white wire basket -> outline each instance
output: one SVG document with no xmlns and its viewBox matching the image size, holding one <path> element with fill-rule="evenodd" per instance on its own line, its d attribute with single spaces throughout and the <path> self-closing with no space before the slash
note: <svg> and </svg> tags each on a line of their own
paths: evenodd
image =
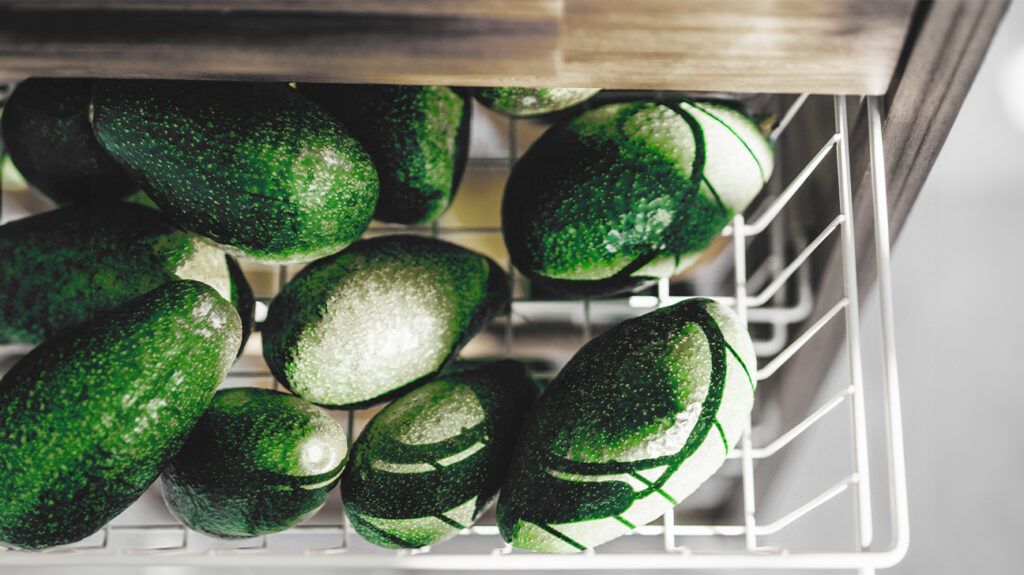
<svg viewBox="0 0 1024 575">
<path fill-rule="evenodd" d="M 786 183 L 775 177 L 751 215 L 737 215 L 722 236 L 732 247 L 699 272 L 685 293 L 665 279 L 654 290 L 616 298 L 564 300 L 530 298 L 521 288 L 522 279 L 509 267 L 515 295 L 510 316 L 498 319 L 462 352 L 465 356 L 535 358 L 521 344 L 523 331 L 538 323 L 552 330 L 572 349 L 583 344 L 600 328 L 695 295 L 711 297 L 734 308 L 753 333 L 758 362 L 759 397 L 766 388 L 787 384 L 775 375 L 831 322 L 845 321 L 847 380 L 839 392 L 827 398 L 803 420 L 783 430 L 764 422 L 767 406 L 759 400 L 739 446 L 716 478 L 657 522 L 637 528 L 632 535 L 578 555 L 546 555 L 513 550 L 501 540 L 491 512 L 453 540 L 430 548 L 402 551 L 380 550 L 363 541 L 347 522 L 336 490 L 325 509 L 308 523 L 271 536 L 227 542 L 210 539 L 176 524 L 163 507 L 157 485 L 140 501 L 96 535 L 76 544 L 40 553 L 0 549 L 0 566 L 125 565 L 320 567 L 458 571 L 551 570 L 817 569 L 847 569 L 869 572 L 894 565 L 905 555 L 909 539 L 907 498 L 889 266 L 889 235 L 879 98 L 868 97 L 858 100 L 866 107 L 883 348 L 881 381 L 865 381 L 861 342 L 848 124 L 847 97 L 833 97 L 835 127 L 814 156 Z M 846 404 L 849 409 L 850 440 L 841 456 L 853 461 L 849 473 L 777 516 L 766 517 L 756 511 L 755 484 L 758 462 L 779 456 L 796 439 L 816 433 L 820 422 Z M 807 553 L 774 544 L 777 538 L 809 515 L 838 511 L 844 519 L 852 516 L 856 538 L 852 544 Z M 844 293 L 820 318 L 810 318 L 815 302 L 808 261 L 828 241 L 840 242 Z M 787 214 L 811 193 L 837 195 L 838 212 L 809 242 L 787 224 Z M 421 228 L 374 226 L 368 234 L 427 233 L 458 243 L 485 237 L 501 243 L 498 225 L 450 225 L 443 223 Z M 259 355 L 259 336 L 255 333 L 245 356 L 231 372 L 225 385 L 277 386 Z M 692 500 L 718 503 L 736 493 L 743 504 L 738 521 L 704 521 L 686 510 Z M 507 159 L 470 157 L 469 167 L 503 177 L 517 157 L 521 142 L 516 119 L 508 122 Z M 889 499 L 883 507 L 870 497 L 869 448 L 885 451 Z M 885 425 L 885 444 L 869 445 L 866 389 L 880 397 Z M 832 189 L 808 189 L 807 181 L 832 156 L 839 176 Z M 350 441 L 377 408 L 335 412 L 348 426 Z M 771 138 L 780 139 L 808 97 L 802 94 L 784 110 Z M 298 269 L 294 266 L 274 269 L 277 290 Z M 559 361 L 542 363 L 534 374 L 541 378 L 554 376 Z M 758 266 L 748 267 L 753 242 L 763 241 Z M 880 546 L 873 537 L 883 522 L 893 540 Z M 0 360 L 25 352 L 24 348 L 0 346 Z M 803 333 L 794 333 L 799 325 L 811 325 Z M 729 290 L 705 293 L 725 284 Z M 263 305 L 274 293 L 261 293 Z M 853 509 L 838 510 L 844 500 Z"/>
</svg>

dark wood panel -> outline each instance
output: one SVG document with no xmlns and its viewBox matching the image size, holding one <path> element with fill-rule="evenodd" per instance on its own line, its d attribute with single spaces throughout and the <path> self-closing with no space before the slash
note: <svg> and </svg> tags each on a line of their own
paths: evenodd
<svg viewBox="0 0 1024 575">
<path fill-rule="evenodd" d="M 398 0 L 394 2 L 347 0 L 213 0 L 204 3 L 179 0 L 0 0 L 0 77 L 15 78 L 30 75 L 84 75 L 142 77 L 268 79 L 467 85 L 531 85 L 750 92 L 883 93 L 896 66 L 915 0 L 780 0 L 772 2 L 681 0 L 503 0 Z"/>
</svg>

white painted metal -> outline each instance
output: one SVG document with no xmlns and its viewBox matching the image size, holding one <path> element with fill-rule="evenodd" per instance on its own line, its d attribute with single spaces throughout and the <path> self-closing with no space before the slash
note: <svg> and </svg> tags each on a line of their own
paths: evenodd
<svg viewBox="0 0 1024 575">
<path fill-rule="evenodd" d="M 856 275 L 846 99 L 835 97 L 836 130 L 792 181 L 788 182 L 749 225 L 740 214 L 722 235 L 733 237 L 733 293 L 709 295 L 733 308 L 754 328 L 770 328 L 771 337 L 755 337 L 760 387 L 786 385 L 772 376 L 842 311 L 846 320 L 850 383 L 799 423 L 754 447 L 749 427 L 729 459 L 740 459 L 744 508 L 742 524 L 679 524 L 670 512 L 659 522 L 639 527 L 631 537 L 661 537 L 661 550 L 642 553 L 597 552 L 573 556 L 532 554 L 515 551 L 501 541 L 494 525 L 480 525 L 464 530 L 461 536 L 477 543 L 474 553 L 453 553 L 427 549 L 409 552 L 372 551 L 356 544 L 355 530 L 344 519 L 333 525 L 301 525 L 282 534 L 244 542 L 227 549 L 203 549 L 182 525 L 113 525 L 79 545 L 44 553 L 0 551 L 1 566 L 119 565 L 161 565 L 292 568 L 303 567 L 448 571 L 579 570 L 787 569 L 846 569 L 866 573 L 895 564 L 905 555 L 909 539 L 907 496 L 892 306 L 887 201 L 878 98 L 866 97 L 883 342 L 884 378 L 877 390 L 885 398 L 890 525 L 894 540 L 885 550 L 872 547 L 873 518 L 868 493 L 867 440 Z M 854 465 L 849 475 L 774 520 L 758 516 L 753 496 L 757 461 L 774 457 L 797 438 L 814 432 L 821 420 L 849 399 L 853 437 L 850 452 Z M 515 357 L 515 328 L 525 318 L 552 318 L 578 324 L 585 339 L 592 333 L 591 322 L 623 319 L 685 299 L 662 281 L 655 294 L 596 300 L 558 301 L 514 301 L 511 320 L 504 323 L 504 354 Z M 853 549 L 841 547 L 812 554 L 758 546 L 758 536 L 784 535 L 786 528 L 809 514 L 838 509 L 846 491 L 853 491 L 858 539 Z M 840 213 L 809 243 L 788 234 L 779 219 L 832 149 L 836 151 Z M 815 302 L 805 261 L 839 229 L 846 294 L 808 328 L 785 346 L 790 329 L 808 318 Z M 768 229 L 775 235 L 771 257 L 750 274 L 747 269 L 747 243 Z M 744 538 L 736 551 L 709 553 L 678 545 L 680 536 L 696 543 L 700 537 L 726 541 Z M 497 228 L 449 229 L 433 226 L 412 231 L 444 237 L 472 233 L 501 233 Z M 297 537 L 310 542 L 302 553 L 278 551 L 272 541 Z M 807 98 L 803 95 L 790 106 L 771 137 L 780 137 Z M 142 536 L 161 536 L 163 543 L 147 548 L 131 548 L 122 541 Z M 509 122 L 507 168 L 516 160 L 516 121 Z M 25 352 L 25 346 L 0 346 L 0 355 Z M 354 430 L 355 412 L 347 412 L 350 441 Z M 283 283 L 288 270 L 282 268 L 278 279 Z M 267 375 L 237 372 L 239 376 Z"/>
</svg>

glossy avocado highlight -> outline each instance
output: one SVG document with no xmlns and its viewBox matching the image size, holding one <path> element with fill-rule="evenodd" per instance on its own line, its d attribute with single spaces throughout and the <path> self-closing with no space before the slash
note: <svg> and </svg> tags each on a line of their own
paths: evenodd
<svg viewBox="0 0 1024 575">
<path fill-rule="evenodd" d="M 536 88 L 514 87 L 494 87 L 490 88 L 473 88 L 474 97 L 485 106 L 493 110 L 512 117 L 523 118 L 540 116 L 564 110 L 580 104 L 588 100 L 598 93 L 600 89 L 582 88 Z"/>
<path fill-rule="evenodd" d="M 32 78 L 18 84 L 4 107 L 0 125 L 3 142 L 15 166 L 31 185 L 59 204 L 87 203 L 117 199 L 133 193 L 138 187 L 131 177 L 104 150 L 95 139 L 90 120 L 92 81 L 87 79 Z"/>
<path fill-rule="evenodd" d="M 347 515 L 358 533 L 375 545 L 391 548 L 417 548 L 447 540 L 474 523 L 493 498 L 504 479 L 516 441 L 538 389 L 520 362 L 503 361 L 472 369 L 446 374 L 398 398 L 373 418 L 353 446 L 351 461 L 343 474 L 342 493 Z"/>
<path fill-rule="evenodd" d="M 364 406 L 388 399 L 437 375 L 493 316 L 508 309 L 510 297 L 507 275 L 488 257 L 444 241 L 419 236 L 395 235 L 360 241 L 339 254 L 314 262 L 289 281 L 271 304 L 262 332 L 264 356 L 274 376 L 300 397 L 317 404 L 335 407 Z"/>
<path fill-rule="evenodd" d="M 743 212 L 773 173 L 773 148 L 754 121 L 736 109 L 720 103 L 681 100 L 668 102 L 628 102 L 599 106 L 549 128 L 515 165 L 508 179 L 502 206 L 503 233 L 514 265 L 527 276 L 556 291 L 571 295 L 602 295 L 627 291 L 675 274 L 693 263 L 736 213 Z"/>
<path fill-rule="evenodd" d="M 587 343 L 544 390 L 518 447 L 497 506 L 498 527 L 504 539 L 517 548 L 543 552 L 570 553 L 592 548 L 625 534 L 661 516 L 695 490 L 721 466 L 744 430 L 754 401 L 756 367 L 753 343 L 733 311 L 708 299 L 690 299 L 624 322 Z"/>
<path fill-rule="evenodd" d="M 323 506 L 330 491 L 337 485 L 349 452 L 343 426 L 324 411 L 292 395 L 267 389 L 233 388 L 218 391 L 209 407 L 197 424 L 183 447 L 164 469 L 162 477 L 163 494 L 168 507 L 179 520 L 191 529 L 216 537 L 227 539 L 253 537 L 282 531 L 309 518 Z"/>
<path fill-rule="evenodd" d="M 41 549 L 78 541 L 94 533 L 138 499 L 180 447 L 208 405 L 234 359 L 240 343 L 240 321 L 234 308 L 208 285 L 193 281 L 175 281 L 161 286 L 114 309 L 107 314 L 42 344 L 17 363 L 0 381 L 0 508 L 0 543 L 26 549 Z"/>
<path fill-rule="evenodd" d="M 286 85 L 258 83 L 155 81 L 97 81 L 94 91 L 94 130 L 105 149 L 142 182 L 146 192 L 165 214 L 182 227 L 217 242 L 232 255 L 269 262 L 308 262 L 339 251 L 358 238 L 370 222 L 378 197 L 378 179 L 371 158 L 351 133 L 317 106 Z"/>
<path fill-rule="evenodd" d="M 380 178 L 380 198 L 376 207 L 375 218 L 385 222 L 408 224 L 430 223 L 448 208 L 457 190 L 467 162 L 471 104 L 466 91 L 440 86 L 421 86 L 300 84 L 299 91 L 322 106 L 351 131 L 367 150 L 374 161 Z"/>
</svg>

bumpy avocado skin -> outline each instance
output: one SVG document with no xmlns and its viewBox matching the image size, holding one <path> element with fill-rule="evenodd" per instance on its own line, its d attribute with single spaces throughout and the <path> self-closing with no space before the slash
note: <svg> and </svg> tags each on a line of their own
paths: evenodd
<svg viewBox="0 0 1024 575">
<path fill-rule="evenodd" d="M 522 118 L 538 116 L 564 110 L 580 104 L 588 100 L 599 92 L 599 89 L 582 88 L 534 88 L 494 87 L 492 88 L 477 88 L 473 90 L 475 98 L 488 108 L 509 116 Z"/>
<path fill-rule="evenodd" d="M 209 283 L 225 298 L 230 297 L 231 279 L 223 251 L 194 235 L 177 228 L 161 213 L 142 206 L 120 202 L 63 208 L 14 221 L 0 227 L 0 305 L 0 342 L 37 344 L 168 282 L 179 279 L 193 279 Z"/>
<path fill-rule="evenodd" d="M 378 180 L 371 158 L 350 133 L 320 108 L 285 85 L 267 84 L 158 81 L 97 81 L 94 94 L 94 129 L 100 142 L 110 154 L 134 174 L 160 209 L 182 227 L 219 243 L 232 255 L 273 262 L 310 261 L 339 251 L 356 239 L 370 223 L 378 195 Z"/>
<path fill-rule="evenodd" d="M 374 160 L 380 180 L 380 196 L 374 217 L 380 221 L 405 224 L 421 224 L 431 222 L 448 208 L 457 190 L 467 162 L 470 119 L 472 107 L 465 91 L 439 86 L 346 85 L 321 84 L 305 84 L 298 86 L 300 91 L 325 108 L 358 138 Z"/>
<path fill-rule="evenodd" d="M 771 147 L 752 120 L 732 108 L 718 104 L 686 101 L 665 103 L 641 102 L 611 104 L 595 108 L 550 128 L 515 165 L 507 183 L 502 210 L 504 236 L 514 264 L 529 277 L 557 291 L 573 295 L 603 295 L 629 290 L 675 273 L 686 267 L 721 231 L 734 215 L 746 208 L 771 174 L 773 157 Z"/>
<path fill-rule="evenodd" d="M 491 317 L 508 309 L 510 296 L 507 275 L 488 257 L 443 241 L 424 237 L 399 235 L 360 241 L 337 255 L 314 262 L 292 279 L 272 303 L 262 332 L 264 356 L 275 377 L 304 399 L 322 405 L 345 407 L 369 405 L 391 397 L 436 375 Z"/>
<path fill-rule="evenodd" d="M 242 322 L 242 335 L 240 347 L 238 354 L 241 355 L 250 336 L 255 322 L 255 297 L 252 288 L 237 261 L 230 256 L 225 256 L 231 283 L 230 300 L 238 312 Z"/>
<path fill-rule="evenodd" d="M 352 458 L 343 475 L 342 492 L 347 514 L 357 532 L 374 545 L 390 548 L 414 548 L 435 544 L 455 536 L 460 530 L 473 524 L 492 499 L 503 481 L 519 434 L 538 389 L 521 363 L 503 361 L 482 367 L 445 375 L 400 397 L 375 416 L 353 446 Z"/>
<path fill-rule="evenodd" d="M 12 368 L 0 383 L 0 489 L 4 503 L 0 508 L 0 543 L 34 550 L 75 542 L 95 532 L 130 505 L 157 478 L 163 465 L 179 450 L 193 426 L 205 410 L 235 357 L 240 339 L 240 321 L 233 307 L 208 286 L 191 280 L 165 284 L 102 317 L 39 346 Z"/>
<path fill-rule="evenodd" d="M 693 491 L 723 463 L 730 448 L 738 441 L 753 405 L 755 359 L 751 340 L 732 312 L 710 300 L 688 300 L 622 323 L 586 344 L 545 389 L 520 442 L 497 506 L 498 525 L 505 540 L 520 548 L 546 552 L 575 552 L 607 542 L 657 518 Z"/>
<path fill-rule="evenodd" d="M 89 117 L 92 81 L 84 79 L 63 79 L 33 78 L 19 84 L 4 107 L 0 125 L 3 141 L 14 164 L 29 183 L 59 204 L 84 203 L 116 199 L 129 195 L 139 187 L 132 179 L 103 149 L 95 139 Z"/>
<path fill-rule="evenodd" d="M 164 469 L 162 477 L 163 494 L 169 508 L 180 521 L 191 529 L 220 538 L 246 538 L 282 531 L 308 518 L 323 506 L 329 493 L 337 484 L 346 461 L 348 449 L 346 435 L 341 425 L 322 410 L 292 395 L 266 389 L 235 388 L 218 391 L 208 409 L 196 425 L 182 449 Z"/>
</svg>

